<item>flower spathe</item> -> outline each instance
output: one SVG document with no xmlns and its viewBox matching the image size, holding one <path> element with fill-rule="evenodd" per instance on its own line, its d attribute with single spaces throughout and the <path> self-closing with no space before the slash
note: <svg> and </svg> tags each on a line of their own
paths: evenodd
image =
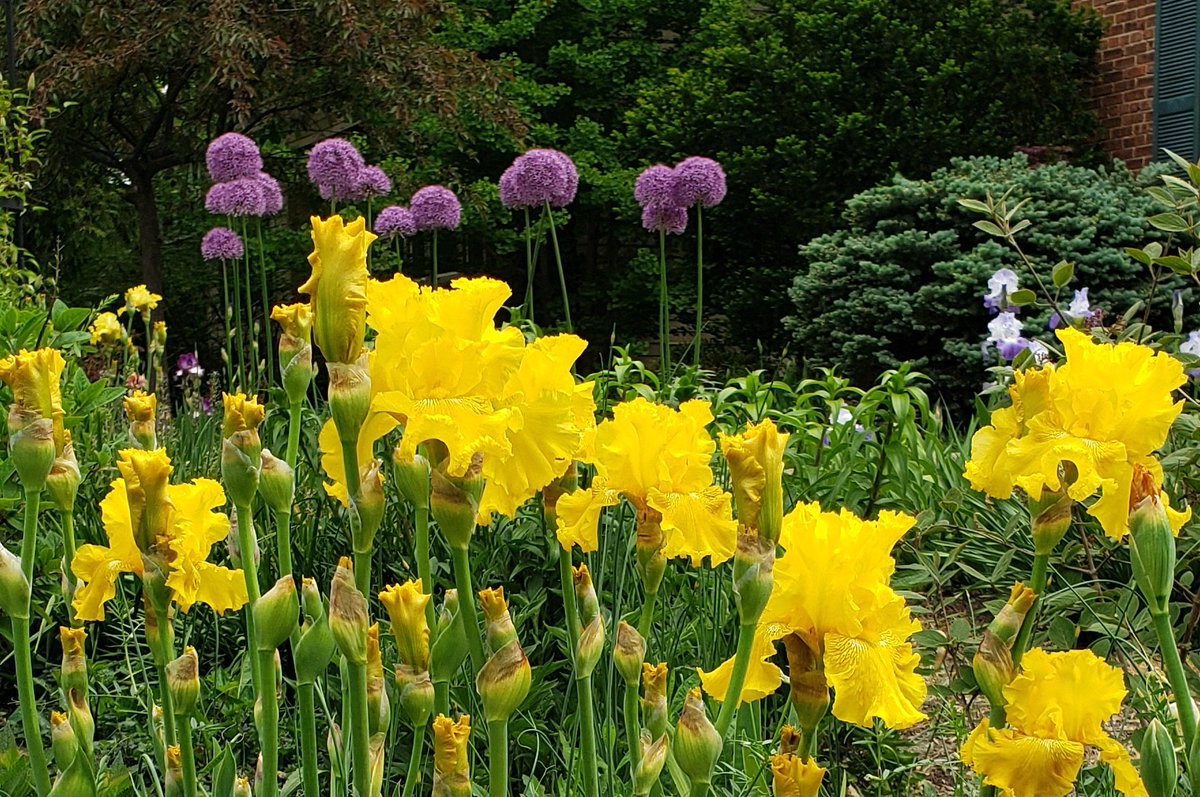
<svg viewBox="0 0 1200 797">
<path fill-rule="evenodd" d="M 1143 465 L 1161 485 L 1161 467 L 1151 454 L 1163 444 L 1171 425 L 1181 410 L 1182 402 L 1173 402 L 1171 393 L 1187 380 L 1181 364 L 1173 357 L 1130 342 L 1116 344 L 1096 343 L 1089 335 L 1068 327 L 1056 333 L 1064 348 L 1065 362 L 1017 373 L 1009 392 L 1013 404 L 993 413 L 990 425 L 976 432 L 964 474 L 974 488 L 997 498 L 1008 498 L 1017 486 L 1036 501 L 1044 489 L 1057 490 L 1064 486 L 1059 466 L 1069 462 L 1078 475 L 1065 487 L 1070 498 L 1078 502 L 1100 493 L 1100 497 L 1087 509 L 1110 537 L 1119 541 L 1128 531 L 1129 496 L 1135 465 Z M 1178 529 L 1191 513 L 1171 512 L 1172 526 Z"/>
<path fill-rule="evenodd" d="M 731 517 L 731 496 L 715 485 L 710 463 L 716 447 L 706 428 L 713 418 L 708 402 L 697 400 L 686 402 L 677 410 L 639 398 L 615 407 L 613 418 L 597 425 L 593 449 L 580 458 L 596 467 L 591 488 L 562 496 L 557 503 L 557 536 L 565 550 L 577 544 L 584 553 L 598 549 L 597 530 L 601 508 L 616 505 L 622 495 L 640 512 L 660 518 L 664 537 L 662 553 L 666 558 L 687 557 L 695 567 L 707 556 L 713 566 L 732 557 L 736 544 L 736 524 Z"/>
<path fill-rule="evenodd" d="M 834 691 L 832 714 L 843 721 L 868 727 L 876 717 L 892 728 L 908 728 L 925 718 L 920 709 L 927 687 L 915 670 L 920 661 L 908 640 L 920 628 L 902 599 L 888 584 L 895 567 L 890 551 L 915 522 L 911 517 L 884 510 L 876 521 L 863 521 L 848 511 L 825 512 L 815 503 L 798 505 L 784 518 L 779 542 L 785 553 L 775 560 L 773 591 L 757 627 L 754 649 L 741 698 L 746 703 L 772 695 L 782 682 L 782 672 L 768 660 L 775 655 L 774 641 L 795 635 L 791 644 L 806 645 L 823 669 L 825 681 Z M 732 669 L 732 659 L 711 672 L 700 673 L 705 691 L 723 701 Z"/>
<path fill-rule="evenodd" d="M 1112 769 L 1117 791 L 1130 797 L 1145 797 L 1147 791 L 1125 748 L 1103 730 L 1103 724 L 1118 713 L 1126 693 L 1122 673 L 1086 649 L 1052 654 L 1035 648 L 1024 655 L 1021 672 L 1003 690 L 1009 728 L 993 729 L 985 718 L 961 746 L 961 759 L 983 777 L 986 784 L 998 787 L 1006 797 L 1064 797 L 1071 792 L 1083 762 L 1086 747 L 1098 749 L 1100 761 Z"/>
<path fill-rule="evenodd" d="M 365 329 L 366 297 L 365 288 L 369 277 L 366 265 L 367 249 L 377 237 L 365 228 L 365 219 L 361 216 L 348 224 L 338 214 L 325 219 L 311 217 L 313 250 L 308 259 L 313 271 L 310 277 L 298 290 L 311 297 L 315 343 L 329 362 L 353 363 L 358 359 L 362 346 Z"/>
</svg>

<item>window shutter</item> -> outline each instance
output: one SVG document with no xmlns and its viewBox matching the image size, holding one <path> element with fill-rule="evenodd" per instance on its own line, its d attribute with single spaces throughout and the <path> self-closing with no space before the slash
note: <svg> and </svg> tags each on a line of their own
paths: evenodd
<svg viewBox="0 0 1200 797">
<path fill-rule="evenodd" d="M 1200 26 L 1200 0 L 1158 0 L 1156 24 L 1154 116 L 1153 120 L 1154 158 L 1160 160 L 1165 157 L 1163 150 L 1168 149 L 1193 162 L 1200 158 Z"/>
</svg>

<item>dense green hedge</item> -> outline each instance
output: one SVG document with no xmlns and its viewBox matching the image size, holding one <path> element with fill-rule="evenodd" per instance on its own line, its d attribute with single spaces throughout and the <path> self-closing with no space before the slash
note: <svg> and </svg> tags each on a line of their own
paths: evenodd
<svg viewBox="0 0 1200 797">
<path fill-rule="evenodd" d="M 1025 155 L 1003 159 L 988 157 L 955 160 L 923 181 L 896 177 L 889 183 L 863 192 L 846 202 L 843 228 L 819 237 L 800 248 L 808 268 L 795 278 L 790 294 L 796 307 L 786 323 L 802 355 L 814 363 L 831 364 L 860 384 L 869 384 L 880 370 L 909 360 L 932 377 L 945 399 L 956 402 L 972 395 L 987 376 L 980 348 L 990 315 L 982 304 L 989 276 L 1002 266 L 1016 270 L 1024 286 L 1034 287 L 1032 278 L 1011 247 L 971 226 L 980 216 L 958 205 L 959 197 L 983 199 L 989 191 L 998 197 L 1011 187 L 1013 199 L 1030 198 L 1020 215 L 1033 223 L 1018 235 L 1022 250 L 1041 267 L 1044 279 L 1060 258 L 1075 262 L 1075 279 L 1063 295 L 1069 301 L 1071 288 L 1088 287 L 1093 308 L 1103 309 L 1109 322 L 1146 294 L 1150 283 L 1143 267 L 1124 254 L 1121 248 L 1141 244 L 1153 236 L 1145 220 L 1153 204 L 1144 189 L 1156 167 L 1136 177 L 1121 165 L 1097 170 L 1060 163 L 1031 169 Z M 1027 335 L 1048 336 L 1047 311 L 1023 314 Z M 1163 312 L 1171 289 L 1181 279 L 1159 287 L 1158 311 Z M 1169 316 L 1158 320 L 1168 326 Z"/>
</svg>

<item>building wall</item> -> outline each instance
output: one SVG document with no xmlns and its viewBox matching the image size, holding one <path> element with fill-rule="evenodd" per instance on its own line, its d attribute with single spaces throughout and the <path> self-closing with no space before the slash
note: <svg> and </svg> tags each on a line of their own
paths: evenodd
<svg viewBox="0 0 1200 797">
<path fill-rule="evenodd" d="M 1098 56 L 1099 80 L 1090 93 L 1097 114 L 1106 132 L 1105 149 L 1115 157 L 1122 159 L 1132 168 L 1139 168 L 1151 160 L 1153 143 L 1153 120 L 1155 0 L 1076 0 L 1092 7 L 1106 19 L 1106 25 Z"/>
</svg>

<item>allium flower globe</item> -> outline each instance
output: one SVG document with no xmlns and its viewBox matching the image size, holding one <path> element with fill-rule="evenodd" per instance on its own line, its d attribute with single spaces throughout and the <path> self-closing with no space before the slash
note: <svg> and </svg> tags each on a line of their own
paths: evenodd
<svg viewBox="0 0 1200 797">
<path fill-rule="evenodd" d="M 547 203 L 556 208 L 564 207 L 573 200 L 578 187 L 578 173 L 571 159 L 562 152 L 549 149 L 533 149 L 516 158 L 500 179 L 500 197 L 503 204 L 510 209 L 536 207 Z"/>
<path fill-rule="evenodd" d="M 410 208 L 418 230 L 425 231 L 442 229 L 452 230 L 457 228 L 461 220 L 461 204 L 453 191 L 442 186 L 432 185 L 418 190 L 412 197 Z"/>
<path fill-rule="evenodd" d="M 203 259 L 207 261 L 222 260 L 236 260 L 241 258 L 244 253 L 243 242 L 236 232 L 226 227 L 216 227 L 207 232 L 201 241 L 201 252 Z"/>
<path fill-rule="evenodd" d="M 680 235 L 686 230 L 688 220 L 687 209 L 671 204 L 650 204 L 643 207 L 642 220 L 643 227 L 647 230 L 654 232 L 662 231 L 668 234 Z"/>
<path fill-rule="evenodd" d="M 410 237 L 416 234 L 417 230 L 416 222 L 411 211 L 407 208 L 400 206 L 389 206 L 381 211 L 376 218 L 374 233 L 382 238 L 397 235 L 404 237 Z"/>
<path fill-rule="evenodd" d="M 355 177 L 352 198 L 357 200 L 388 195 L 391 191 L 392 185 L 391 180 L 379 166 L 366 166 L 358 171 Z"/>
<path fill-rule="evenodd" d="M 226 182 L 217 183 L 210 188 L 205 198 L 205 207 L 211 214 L 243 217 L 250 216 L 262 216 L 267 212 L 266 192 L 261 181 L 256 177 L 241 178 Z"/>
<path fill-rule="evenodd" d="M 322 197 L 328 199 L 346 199 L 354 192 L 359 172 L 365 168 L 365 161 L 353 144 L 341 138 L 330 138 L 317 143 L 310 152 L 307 163 L 307 172 L 310 179 L 319 189 Z"/>
<path fill-rule="evenodd" d="M 255 142 L 245 135 L 231 132 L 219 136 L 210 143 L 206 152 L 206 165 L 211 179 L 217 183 L 252 177 L 262 170 L 263 164 L 260 152 Z"/>
<path fill-rule="evenodd" d="M 280 212 L 283 207 L 283 197 L 281 188 L 277 180 L 265 172 L 260 172 L 254 177 L 262 187 L 264 200 L 264 215 L 272 216 Z"/>
<path fill-rule="evenodd" d="M 670 167 L 657 163 L 640 173 L 635 182 L 634 193 L 635 200 L 644 208 L 651 205 L 658 205 L 665 206 L 677 204 L 674 198 L 674 170 Z"/>
<path fill-rule="evenodd" d="M 687 158 L 673 168 L 674 185 L 673 190 L 674 203 L 684 207 L 691 207 L 698 204 L 704 207 L 713 207 L 722 201 L 726 193 L 726 176 L 720 164 L 710 158 L 695 156 Z"/>
</svg>

